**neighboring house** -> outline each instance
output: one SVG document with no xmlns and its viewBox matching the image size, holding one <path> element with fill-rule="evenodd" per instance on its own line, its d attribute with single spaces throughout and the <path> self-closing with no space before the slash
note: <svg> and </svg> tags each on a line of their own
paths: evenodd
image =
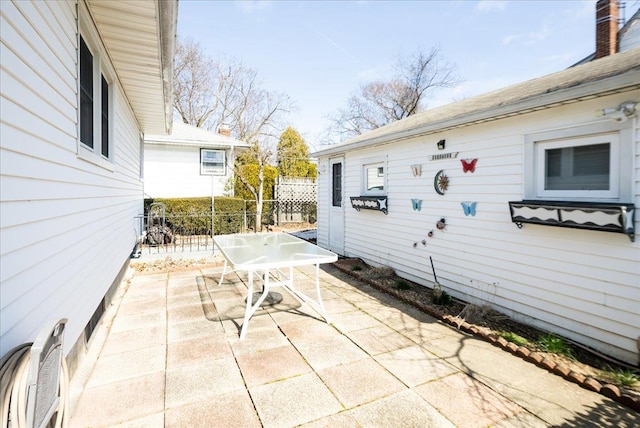
<svg viewBox="0 0 640 428">
<path fill-rule="evenodd" d="M 125 272 L 139 233 L 137 216 L 143 211 L 142 138 L 147 133 L 159 134 L 171 132 L 173 58 L 177 23 L 177 1 L 19 1 L 1 0 L 0 130 L 0 357 L 19 344 L 33 341 L 47 321 L 68 318 L 64 339 L 64 350 L 72 369 L 85 350 L 90 336 Z"/>
<path fill-rule="evenodd" d="M 578 65 L 616 53 L 624 52 L 640 46 L 640 10 L 636 11 L 628 21 L 619 30 L 620 17 L 618 0 L 599 0 L 596 4 L 596 38 L 595 51 L 574 65 Z"/>
<path fill-rule="evenodd" d="M 640 225 L 634 208 L 640 207 L 640 48 L 634 48 L 533 80 L 423 112 L 312 154 L 319 159 L 317 244 L 349 257 L 358 257 L 373 265 L 388 265 L 402 277 L 429 287 L 434 281 L 429 256 L 433 258 L 438 281 L 448 293 L 467 302 L 486 304 L 519 320 L 576 341 L 630 363 L 638 363 L 640 336 L 640 240 L 633 235 Z"/>
<path fill-rule="evenodd" d="M 227 128 L 221 127 L 218 133 L 213 132 L 180 122 L 174 122 L 171 135 L 144 135 L 144 190 L 146 198 L 169 198 L 215 196 L 223 195 L 225 186 L 233 175 L 233 168 L 235 157 L 239 152 L 250 148 L 248 144 L 230 137 Z"/>
</svg>

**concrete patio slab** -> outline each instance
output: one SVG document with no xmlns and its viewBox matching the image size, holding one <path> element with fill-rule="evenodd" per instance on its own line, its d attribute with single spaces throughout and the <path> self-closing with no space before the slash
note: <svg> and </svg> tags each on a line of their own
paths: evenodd
<svg viewBox="0 0 640 428">
<path fill-rule="evenodd" d="M 214 360 L 225 358 L 233 358 L 233 354 L 230 346 L 226 338 L 222 336 L 207 335 L 202 337 L 189 338 L 182 340 L 173 340 L 168 342 L 166 363 L 167 367 L 175 368 L 205 361 Z"/>
<path fill-rule="evenodd" d="M 405 389 L 404 385 L 374 360 L 367 358 L 365 359 L 326 368 L 318 371 L 318 375 L 345 408 L 349 409 L 387 396 Z"/>
<path fill-rule="evenodd" d="M 311 368 L 300 354 L 292 345 L 280 347 L 268 349 L 260 352 L 243 354 L 237 357 L 237 362 L 243 375 L 244 381 L 249 388 L 298 376 L 312 372 Z"/>
<path fill-rule="evenodd" d="M 251 428 L 262 426 L 254 408 L 251 398 L 246 390 L 239 390 L 202 400 L 197 399 L 181 406 L 167 409 L 161 425 L 138 425 L 142 426 L 158 426 L 191 428 L 206 427 Z"/>
<path fill-rule="evenodd" d="M 489 426 L 523 411 L 519 406 L 496 393 L 480 382 L 463 373 L 456 373 L 451 375 L 414 388 L 417 394 L 430 404 L 448 419 L 457 427 L 472 427 Z"/>
<path fill-rule="evenodd" d="M 161 274 L 136 274 L 116 292 L 116 302 L 108 309 L 93 337 L 91 347 L 72 379 L 69 427 L 285 427 L 477 427 L 489 425 L 500 427 L 576 426 L 637 427 L 637 414 L 608 398 L 584 389 L 500 349 L 438 321 L 346 275 L 331 266 L 323 266 L 319 274 L 323 297 L 333 322 L 329 324 L 308 304 L 263 308 L 252 318 L 245 340 L 238 339 L 245 309 L 246 274 L 228 273 L 222 286 L 217 286 L 222 267 L 208 267 Z M 295 272 L 303 289 L 314 291 L 313 268 Z M 221 311 L 232 311 L 234 316 L 219 317 Z"/>
<path fill-rule="evenodd" d="M 251 388 L 249 390 L 258 414 L 264 427 L 292 427 L 330 415 L 343 410 L 339 402 L 315 373 L 305 375 Z"/>
<path fill-rule="evenodd" d="M 392 351 L 414 345 L 413 342 L 390 327 L 384 325 L 381 327 L 376 327 L 345 333 L 348 337 L 370 355 L 375 355 Z"/>
<path fill-rule="evenodd" d="M 451 428 L 455 426 L 444 416 L 410 390 L 406 390 L 357 408 L 348 412 L 362 427 L 412 427 Z"/>
<path fill-rule="evenodd" d="M 118 382 L 137 377 L 160 372 L 163 373 L 165 368 L 165 352 L 166 346 L 163 344 L 146 348 L 110 355 L 106 355 L 99 359 L 94 368 L 90 379 L 87 383 L 87 387 L 93 387 L 114 382 Z"/>
<path fill-rule="evenodd" d="M 309 341 L 296 344 L 296 348 L 314 370 L 317 371 L 330 367 L 355 361 L 360 361 L 369 357 L 364 351 L 346 337 L 341 335 L 337 335 L 327 339 L 309 342 Z"/>
<path fill-rule="evenodd" d="M 239 370 L 234 358 L 224 358 L 172 368 L 168 368 L 166 374 L 166 392 L 165 407 L 170 408 L 180 406 L 195 400 L 200 401 L 233 391 L 244 389 L 244 384 Z"/>
<path fill-rule="evenodd" d="M 413 387 L 425 383 L 447 376 L 457 371 L 454 366 L 438 358 L 420 346 L 416 345 L 374 356 L 375 360 L 409 387 Z"/>
<path fill-rule="evenodd" d="M 149 375 L 137 377 L 123 381 L 110 383 L 90 388 L 85 388 L 75 408 L 72 419 L 69 424 L 72 427 L 107 427 L 148 416 L 165 410 L 165 373 L 163 371 Z"/>
</svg>

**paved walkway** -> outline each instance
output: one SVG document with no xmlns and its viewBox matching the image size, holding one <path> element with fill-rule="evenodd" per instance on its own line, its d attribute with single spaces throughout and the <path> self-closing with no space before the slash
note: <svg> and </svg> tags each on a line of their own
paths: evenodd
<svg viewBox="0 0 640 428">
<path fill-rule="evenodd" d="M 109 309 L 87 356 L 71 381 L 71 427 L 129 426 L 134 427 L 451 427 L 637 426 L 638 414 L 601 395 L 587 391 L 491 345 L 452 328 L 353 279 L 331 266 L 323 266 L 320 274 L 324 301 L 332 323 L 327 325 L 307 304 L 300 304 L 284 290 L 282 303 L 254 315 L 245 340 L 238 340 L 246 290 L 246 276 L 231 274 L 218 286 L 221 267 L 148 275 L 136 274 L 120 292 L 116 304 Z M 314 285 L 314 271 L 312 267 L 296 270 L 296 286 L 307 291 Z"/>
</svg>

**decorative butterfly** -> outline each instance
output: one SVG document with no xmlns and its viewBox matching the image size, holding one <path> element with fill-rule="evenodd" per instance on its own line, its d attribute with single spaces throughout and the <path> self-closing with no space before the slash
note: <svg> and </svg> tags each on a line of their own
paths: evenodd
<svg viewBox="0 0 640 428">
<path fill-rule="evenodd" d="M 471 160 L 470 161 L 465 159 L 460 159 L 463 167 L 463 172 L 465 173 L 469 172 L 474 174 L 476 165 L 478 159 L 476 158 L 475 158 Z"/>
<path fill-rule="evenodd" d="M 411 199 L 412 203 L 413 210 L 415 211 L 419 211 L 421 210 L 422 200 L 420 199 Z"/>
<path fill-rule="evenodd" d="M 477 202 L 461 202 L 461 205 L 464 211 L 465 216 L 475 216 L 476 212 L 476 208 Z"/>
</svg>

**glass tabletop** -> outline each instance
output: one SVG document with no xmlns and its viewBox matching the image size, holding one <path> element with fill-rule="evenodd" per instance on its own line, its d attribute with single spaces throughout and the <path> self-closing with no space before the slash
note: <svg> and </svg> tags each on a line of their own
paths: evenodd
<svg viewBox="0 0 640 428">
<path fill-rule="evenodd" d="M 302 239 L 286 233 L 279 233 L 267 232 L 265 233 L 256 233 L 225 235 L 218 235 L 214 237 L 214 242 L 227 260 L 235 269 L 256 270 L 313 264 L 331 263 L 337 260 L 337 255 L 334 253 Z"/>
</svg>

